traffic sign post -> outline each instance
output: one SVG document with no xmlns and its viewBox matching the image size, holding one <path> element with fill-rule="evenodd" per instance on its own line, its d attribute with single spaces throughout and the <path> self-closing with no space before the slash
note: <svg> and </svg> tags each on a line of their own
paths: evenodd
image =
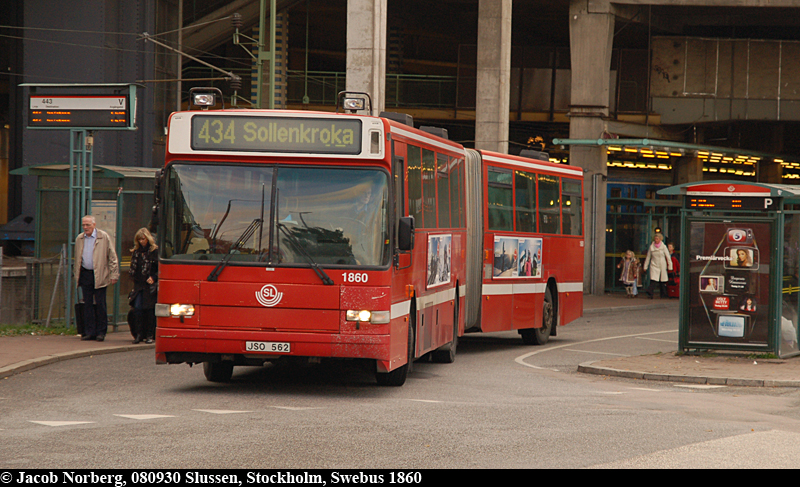
<svg viewBox="0 0 800 487">
<path fill-rule="evenodd" d="M 93 171 L 93 136 L 95 131 L 116 130 L 136 130 L 137 84 L 126 83 L 122 84 L 20 84 L 29 88 L 27 128 L 39 130 L 70 130 L 70 155 L 68 227 L 68 273 L 72 273 L 75 240 L 81 231 L 81 217 L 91 214 Z M 72 284 L 66 288 L 66 302 L 65 319 L 68 327 L 72 319 L 72 306 L 78 299 Z M 118 315 L 118 299 L 114 300 L 114 317 Z M 118 256 L 121 250 L 119 237 L 116 246 Z"/>
</svg>

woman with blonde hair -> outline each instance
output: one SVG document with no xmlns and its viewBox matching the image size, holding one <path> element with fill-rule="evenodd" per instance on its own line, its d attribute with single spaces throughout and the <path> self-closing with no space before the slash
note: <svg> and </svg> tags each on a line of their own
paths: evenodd
<svg viewBox="0 0 800 487">
<path fill-rule="evenodd" d="M 133 309 L 133 323 L 129 324 L 135 333 L 134 345 L 143 341 L 149 344 L 154 342 L 156 321 L 154 308 L 157 301 L 158 264 L 157 246 L 151 233 L 145 228 L 141 228 L 135 233 L 129 274 L 133 281 L 133 289 L 129 296 L 129 303 Z"/>
<path fill-rule="evenodd" d="M 667 274 L 673 270 L 671 257 L 667 248 L 663 243 L 663 235 L 660 233 L 655 233 L 653 240 L 648 250 L 644 265 L 644 270 L 649 271 L 650 283 L 646 291 L 647 295 L 652 299 L 655 285 L 659 285 L 661 297 L 666 297 L 666 284 L 669 279 Z"/>
</svg>

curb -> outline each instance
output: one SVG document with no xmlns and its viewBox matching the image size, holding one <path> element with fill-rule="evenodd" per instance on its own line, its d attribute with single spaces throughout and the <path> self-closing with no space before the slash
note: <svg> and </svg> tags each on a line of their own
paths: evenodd
<svg viewBox="0 0 800 487">
<path fill-rule="evenodd" d="M 800 387 L 800 380 L 781 380 L 759 379 L 733 378 L 706 376 L 691 376 L 667 374 L 649 373 L 638 371 L 623 370 L 604 367 L 596 367 L 592 365 L 595 362 L 588 362 L 579 365 L 577 371 L 581 373 L 644 380 L 674 382 L 711 385 L 718 385 L 742 387 Z"/>
<path fill-rule="evenodd" d="M 129 345 L 103 348 L 88 350 L 72 351 L 49 355 L 19 362 L 0 368 L 0 379 L 2 379 L 46 365 L 66 360 L 91 356 L 130 351 L 151 349 L 155 348 L 155 344 Z"/>
</svg>

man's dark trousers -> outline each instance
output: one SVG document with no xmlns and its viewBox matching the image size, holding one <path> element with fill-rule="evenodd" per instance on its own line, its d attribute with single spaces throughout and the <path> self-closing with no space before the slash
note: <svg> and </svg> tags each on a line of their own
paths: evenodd
<svg viewBox="0 0 800 487">
<path fill-rule="evenodd" d="M 94 276 L 93 271 L 81 267 L 78 284 L 82 291 L 84 303 L 84 337 L 106 337 L 108 323 L 107 318 L 106 287 L 95 289 L 94 284 Z"/>
</svg>

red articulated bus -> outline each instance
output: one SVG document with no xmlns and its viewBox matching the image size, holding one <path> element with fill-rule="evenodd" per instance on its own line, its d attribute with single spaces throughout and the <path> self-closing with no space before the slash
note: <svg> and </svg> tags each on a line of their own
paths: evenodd
<svg viewBox="0 0 800 487">
<path fill-rule="evenodd" d="M 406 116 L 368 116 L 355 113 L 224 109 L 176 112 L 170 116 L 165 166 L 157 188 L 160 269 L 156 363 L 202 363 L 207 380 L 223 383 L 231 379 L 234 365 L 260 365 L 286 357 L 367 359 L 373 361 L 378 384 L 402 386 L 415 359 L 427 354 L 437 362 L 453 362 L 459 337 L 466 331 L 520 330 L 525 343 L 544 343 L 558 325 L 582 315 L 581 170 L 541 161 L 471 150 L 427 130 L 417 130 Z M 518 173 L 529 181 L 529 187 L 517 186 Z"/>
<path fill-rule="evenodd" d="M 526 344 L 545 344 L 551 336 L 556 336 L 557 327 L 583 316 L 584 241 L 583 236 L 583 169 L 529 158 L 467 149 L 467 178 L 469 210 L 467 268 L 466 332 L 478 331 L 487 332 L 517 330 Z"/>
</svg>

